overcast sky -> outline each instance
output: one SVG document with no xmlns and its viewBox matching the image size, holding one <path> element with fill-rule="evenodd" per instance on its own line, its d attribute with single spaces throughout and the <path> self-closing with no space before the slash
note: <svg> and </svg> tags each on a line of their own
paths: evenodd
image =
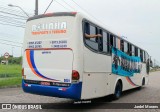
<svg viewBox="0 0 160 112">
<path fill-rule="evenodd" d="M 127 37 L 127 39 L 140 47 L 148 51 L 149 54 L 160 62 L 160 49 L 159 51 L 160 45 L 160 0 L 79 0 L 58 0 L 54 0 L 47 12 L 68 11 L 77 11 L 85 13 L 88 15 L 88 13 L 90 14 L 92 18 L 95 17 L 100 23 L 105 24 L 106 28 L 119 35 Z M 0 38 L 5 35 L 5 38 L 8 39 L 15 41 L 21 42 L 23 41 L 24 33 L 24 28 L 20 28 L 8 26 L 0 25 Z M 12 4 L 17 5 L 23 8 L 26 12 L 30 14 L 34 14 L 35 4 L 35 0 L 6 0 L 0 2 L 0 6 L 2 6 L 7 7 L 11 9 L 15 9 L 15 7 L 8 7 L 7 4 Z M 3 56 L 4 52 L 8 52 L 12 55 L 12 49 L 13 51 L 14 56 L 20 56 L 21 54 L 21 48 L 13 47 L 0 44 L 0 54 Z M 50 2 L 52 0 L 39 0 L 39 13 L 43 13 Z M 76 4 L 72 1 L 75 1 L 77 4 Z M 56 3 L 59 2 L 60 4 Z M 62 4 L 63 6 L 59 5 Z M 77 6 L 78 3 L 79 6 Z M 66 2 L 67 4 L 64 3 Z"/>
</svg>

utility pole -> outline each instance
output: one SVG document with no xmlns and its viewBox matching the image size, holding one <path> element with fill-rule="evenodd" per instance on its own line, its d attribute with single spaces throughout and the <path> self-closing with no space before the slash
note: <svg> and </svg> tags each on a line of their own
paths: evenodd
<svg viewBox="0 0 160 112">
<path fill-rule="evenodd" d="M 35 0 L 35 15 L 38 15 L 38 0 Z"/>
<path fill-rule="evenodd" d="M 14 47 L 12 47 L 12 55 L 14 58 L 13 54 L 13 51 Z"/>
</svg>

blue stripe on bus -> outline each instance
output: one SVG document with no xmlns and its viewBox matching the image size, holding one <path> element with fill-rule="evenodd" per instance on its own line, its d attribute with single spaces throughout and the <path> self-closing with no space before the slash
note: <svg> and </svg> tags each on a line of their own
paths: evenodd
<svg viewBox="0 0 160 112">
<path fill-rule="evenodd" d="M 81 99 L 81 92 L 82 86 L 82 82 L 77 83 L 75 84 L 71 84 L 71 86 L 69 87 L 65 87 L 49 86 L 40 85 L 32 84 L 28 84 L 28 86 L 25 85 L 27 85 L 24 81 L 23 79 L 22 81 L 22 87 L 24 91 L 25 92 L 34 94 L 43 95 L 57 97 L 66 98 L 77 99 Z M 65 88 L 66 90 L 64 91 L 60 90 L 61 88 Z"/>
</svg>

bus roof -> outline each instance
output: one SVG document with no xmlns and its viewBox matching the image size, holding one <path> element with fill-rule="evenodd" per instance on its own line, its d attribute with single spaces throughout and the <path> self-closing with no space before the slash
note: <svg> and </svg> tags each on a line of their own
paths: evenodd
<svg viewBox="0 0 160 112">
<path fill-rule="evenodd" d="M 56 12 L 54 13 L 48 13 L 34 16 L 29 18 L 27 21 L 35 20 L 36 19 L 48 17 L 57 16 L 76 16 L 77 12 Z"/>
<path fill-rule="evenodd" d="M 131 44 L 140 49 L 146 52 L 147 51 L 139 47 L 131 42 L 130 42 L 127 40 L 121 37 L 114 33 L 113 33 L 109 30 L 107 29 L 109 28 L 105 28 L 107 27 L 103 25 L 105 24 L 101 24 L 95 19 L 91 18 L 87 15 L 83 14 L 79 12 L 55 12 L 53 13 L 49 13 L 38 15 L 31 17 L 27 20 L 27 22 L 32 20 L 48 17 L 63 16 L 73 16 L 80 15 L 82 18 L 87 20 L 101 28 L 107 31 L 112 34 L 112 35 L 117 37 L 122 40 L 126 41 L 126 42 Z"/>
</svg>

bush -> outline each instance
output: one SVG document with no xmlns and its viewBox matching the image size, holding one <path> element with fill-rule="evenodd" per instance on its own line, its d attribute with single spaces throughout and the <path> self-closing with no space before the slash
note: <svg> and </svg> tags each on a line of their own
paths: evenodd
<svg viewBox="0 0 160 112">
<path fill-rule="evenodd" d="M 22 57 L 14 57 L 10 56 L 8 59 L 8 64 L 22 64 Z M 4 57 L 0 57 L 0 63 L 3 59 L 4 60 L 6 59 Z"/>
</svg>

